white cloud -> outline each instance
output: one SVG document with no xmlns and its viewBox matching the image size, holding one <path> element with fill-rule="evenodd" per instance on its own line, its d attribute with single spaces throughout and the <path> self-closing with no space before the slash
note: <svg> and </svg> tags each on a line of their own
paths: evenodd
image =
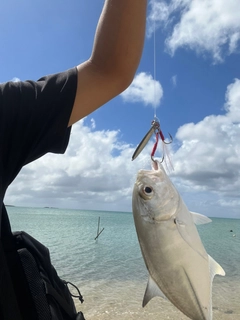
<svg viewBox="0 0 240 320">
<path fill-rule="evenodd" d="M 176 137 L 180 143 L 180 146 L 173 157 L 175 171 L 174 175 L 179 179 L 178 182 L 180 185 L 183 181 L 185 186 L 185 191 L 201 190 L 207 192 L 212 192 L 218 195 L 224 199 L 224 203 L 236 203 L 236 199 L 239 199 L 240 193 L 240 100 L 240 80 L 236 78 L 233 83 L 228 86 L 226 94 L 226 100 L 225 107 L 227 111 L 225 115 L 212 115 L 205 118 L 201 121 L 195 124 L 191 123 L 186 124 L 179 128 L 177 132 Z M 237 208 L 239 216 L 240 218 L 240 212 Z"/>
<path fill-rule="evenodd" d="M 175 76 L 172 76 L 171 81 L 173 85 L 173 87 L 176 87 L 177 83 L 177 75 L 173 75 Z"/>
<path fill-rule="evenodd" d="M 169 1 L 159 0 L 150 0 L 149 5 L 150 3 L 150 10 L 147 19 L 147 37 L 151 37 L 155 30 L 156 30 L 160 27 L 166 27 L 170 28 L 172 24 L 176 22 L 174 14 L 178 11 L 182 11 L 183 10 L 190 4 L 192 0 L 173 0 Z"/>
<path fill-rule="evenodd" d="M 94 129 L 96 128 L 96 124 L 94 119 L 92 117 L 91 120 L 91 128 Z"/>
<path fill-rule="evenodd" d="M 151 10 L 149 16 L 148 34 L 151 34 L 153 29 L 153 20 L 156 19 L 157 26 L 168 26 L 168 30 L 170 29 L 171 34 L 166 41 L 166 46 L 172 55 L 179 48 L 188 48 L 199 53 L 203 53 L 208 52 L 213 56 L 214 62 L 221 62 L 225 56 L 237 52 L 240 38 L 240 1 L 238 0 L 178 0 L 172 0 L 168 3 L 160 0 L 151 0 Z M 178 15 L 180 16 L 179 20 L 175 20 Z"/>
<path fill-rule="evenodd" d="M 15 77 L 10 81 L 15 82 L 20 82 L 21 80 L 19 78 Z"/>
<path fill-rule="evenodd" d="M 225 109 L 226 109 L 228 113 L 228 117 L 234 122 L 240 122 L 240 81 L 239 79 L 235 79 L 234 83 L 230 84 L 227 89 L 226 96 L 226 100 Z"/>
<path fill-rule="evenodd" d="M 129 102 L 141 102 L 145 105 L 150 105 L 154 107 L 155 107 L 159 106 L 163 95 L 163 90 L 161 85 L 160 82 L 153 79 L 152 75 L 142 72 L 138 74 L 137 74 L 134 79 L 132 83 L 121 95 L 124 101 Z"/>
<path fill-rule="evenodd" d="M 154 32 L 158 28 L 162 25 L 162 23 L 167 21 L 168 20 L 171 13 L 171 9 L 169 5 L 165 2 L 163 1 L 159 1 L 151 0 L 150 3 L 150 12 L 147 19 L 148 26 L 147 29 L 147 36 L 150 37 Z"/>
<path fill-rule="evenodd" d="M 122 210 L 131 211 L 131 199 L 132 189 L 137 171 L 142 167 L 146 167 L 145 160 L 150 166 L 150 161 L 149 157 L 150 151 L 148 147 L 139 157 L 138 161 L 132 162 L 131 158 L 134 151 L 133 147 L 119 140 L 119 131 L 97 131 L 92 127 L 86 126 L 83 120 L 73 126 L 70 142 L 66 153 L 62 155 L 48 154 L 24 167 L 7 192 L 5 203 L 18 205 L 41 206 L 50 206 L 68 208 L 78 208 L 112 210 Z M 143 154 L 148 152 L 147 161 Z M 91 122 L 95 124 L 93 118 Z"/>
<path fill-rule="evenodd" d="M 220 204 L 222 205 L 220 206 L 231 207 L 235 207 L 233 208 L 238 207 L 239 209 L 240 205 L 240 199 L 233 199 L 231 200 L 221 199 L 217 202 Z M 239 215 L 240 217 L 240 214 Z"/>
</svg>

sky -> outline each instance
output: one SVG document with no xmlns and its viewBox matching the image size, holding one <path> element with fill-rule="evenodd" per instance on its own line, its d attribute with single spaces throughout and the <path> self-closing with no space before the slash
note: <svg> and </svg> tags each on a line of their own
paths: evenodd
<svg viewBox="0 0 240 320">
<path fill-rule="evenodd" d="M 168 174 L 190 210 L 212 217 L 240 218 L 240 18 L 240 0 L 171 0 L 167 1 L 149 0 L 148 7 L 146 37 L 142 58 L 134 80 L 128 89 L 117 97 L 73 126 L 69 145 L 65 155 L 48 154 L 23 168 L 18 176 L 9 188 L 4 203 L 19 206 L 50 207 L 131 212 L 132 192 L 138 169 L 151 169 L 150 154 L 155 141 L 154 136 L 136 160 L 131 161 L 132 154 L 143 137 L 150 128 L 155 112 L 160 121 L 162 133 L 167 137 L 170 132 L 174 141 L 167 148 L 174 169 Z M 1 4 L 0 19 L 1 23 L 0 34 L 0 82 L 32 79 L 36 80 L 42 76 L 62 71 L 75 66 L 90 57 L 95 30 L 104 0 L 83 0 L 61 1 L 3 0 Z M 155 159 L 162 159 L 162 147 L 159 143 Z"/>
</svg>

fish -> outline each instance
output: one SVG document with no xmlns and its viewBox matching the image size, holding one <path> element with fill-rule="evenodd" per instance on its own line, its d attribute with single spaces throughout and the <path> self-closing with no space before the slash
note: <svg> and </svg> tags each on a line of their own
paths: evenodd
<svg viewBox="0 0 240 320">
<path fill-rule="evenodd" d="M 225 272 L 221 266 L 207 253 L 203 245 L 197 230 L 196 225 L 203 224 L 211 222 L 211 219 L 203 215 L 189 211 L 180 195 L 159 161 L 153 159 L 152 164 L 152 170 L 140 170 L 137 175 L 136 181 L 134 185 L 132 197 L 132 208 L 135 226 L 142 254 L 149 276 L 147 285 L 142 304 L 143 308 L 153 298 L 157 296 L 168 299 L 172 304 L 188 317 L 193 320 L 212 320 L 212 285 L 213 279 L 216 274 L 224 276 Z"/>
</svg>

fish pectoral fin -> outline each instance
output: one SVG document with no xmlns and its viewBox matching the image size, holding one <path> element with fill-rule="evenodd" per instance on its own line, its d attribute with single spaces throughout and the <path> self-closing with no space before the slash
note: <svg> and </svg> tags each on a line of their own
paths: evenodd
<svg viewBox="0 0 240 320">
<path fill-rule="evenodd" d="M 144 297 L 142 304 L 143 307 L 145 307 L 145 306 L 150 300 L 156 296 L 159 296 L 165 299 L 166 299 L 166 297 L 162 292 L 158 286 L 155 282 L 149 274 L 149 276 L 148 283 L 146 289 Z"/>
<path fill-rule="evenodd" d="M 206 224 L 212 222 L 212 220 L 205 216 L 201 214 L 195 212 L 191 212 L 193 220 L 196 225 Z"/>
<path fill-rule="evenodd" d="M 223 268 L 209 255 L 208 254 L 210 269 L 210 275 L 212 282 L 214 277 L 217 274 L 223 276 L 225 276 L 225 272 Z"/>
</svg>

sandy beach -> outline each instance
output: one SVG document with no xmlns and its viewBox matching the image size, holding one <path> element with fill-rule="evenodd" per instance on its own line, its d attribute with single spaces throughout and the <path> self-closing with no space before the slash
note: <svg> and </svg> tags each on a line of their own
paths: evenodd
<svg viewBox="0 0 240 320">
<path fill-rule="evenodd" d="M 164 320 L 188 320 L 188 318 L 177 309 L 168 301 L 157 297 L 150 301 L 148 305 L 144 308 L 141 307 L 143 295 L 145 290 L 145 284 L 138 283 L 129 281 L 120 283 L 112 281 L 108 283 L 90 283 L 80 287 L 86 301 L 81 305 L 80 303 L 76 303 L 77 309 L 83 312 L 87 320 L 127 320 L 131 319 L 136 320 L 155 320 L 159 319 Z M 240 320 L 240 306 L 239 302 L 240 298 L 240 286 L 233 282 L 231 287 L 226 281 L 223 285 L 219 279 L 215 278 L 213 293 L 213 320 Z"/>
</svg>

